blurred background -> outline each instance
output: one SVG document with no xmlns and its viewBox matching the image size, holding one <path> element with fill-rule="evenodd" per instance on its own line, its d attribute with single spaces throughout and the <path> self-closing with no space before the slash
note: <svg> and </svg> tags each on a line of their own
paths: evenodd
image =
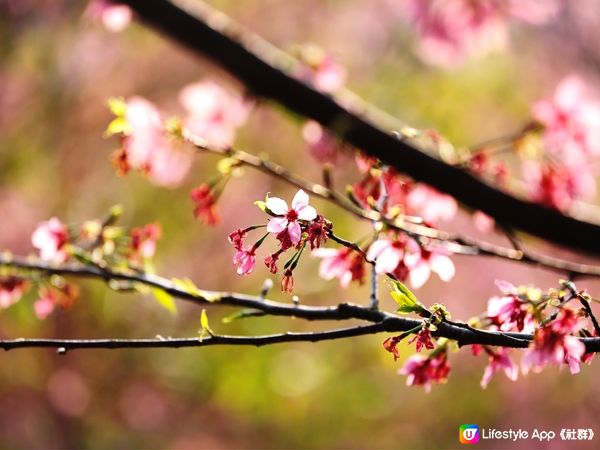
<svg viewBox="0 0 600 450">
<path fill-rule="evenodd" d="M 49 350 L 18 350 L 2 353 L 0 365 L 0 447 L 5 448 L 458 448 L 457 429 L 464 422 L 492 428 L 554 429 L 595 427 L 600 413 L 599 364 L 586 365 L 577 377 L 553 367 L 512 382 L 499 373 L 484 392 L 478 387 L 486 361 L 465 349 L 451 356 L 452 371 L 448 384 L 433 387 L 431 393 L 405 386 L 405 378 L 396 374 L 403 361 L 395 362 L 381 346 L 385 334 L 335 342 L 288 344 L 257 349 L 222 347 L 175 350 L 83 350 L 60 356 Z M 109 158 L 119 143 L 102 135 L 111 117 L 105 101 L 112 96 L 142 95 L 166 110 L 176 110 L 178 92 L 185 84 L 212 78 L 234 90 L 242 88 L 222 72 L 136 22 L 117 34 L 84 16 L 85 2 L 46 0 L 0 0 L 0 247 L 22 255 L 33 253 L 29 238 L 37 223 L 55 215 L 70 224 L 104 216 L 110 205 L 124 205 L 123 225 L 136 226 L 158 220 L 164 229 L 155 260 L 159 275 L 191 278 L 200 288 L 258 293 L 269 272 L 261 265 L 248 277 L 236 277 L 227 236 L 231 230 L 265 220 L 253 203 L 269 191 L 290 201 L 295 190 L 250 170 L 229 184 L 220 200 L 221 224 L 210 229 L 193 218 L 189 190 L 215 173 L 216 157 L 199 155 L 185 184 L 175 189 L 158 188 L 136 173 L 117 178 Z M 569 73 L 580 73 L 592 88 L 600 86 L 600 49 L 592 45 L 599 39 L 600 0 L 581 0 L 565 6 L 555 19 L 542 26 L 511 22 L 508 48 L 448 70 L 424 64 L 415 54 L 415 35 L 395 0 L 306 0 L 299 3 L 279 0 L 213 0 L 208 2 L 283 49 L 311 42 L 329 51 L 348 72 L 347 86 L 371 102 L 417 128 L 435 128 L 460 147 L 514 132 L 529 120 L 531 102 L 551 95 L 557 82 Z M 199 328 L 200 309 L 180 303 L 178 316 L 170 315 L 149 297 L 113 292 L 97 281 L 81 281 L 81 298 L 70 311 L 58 311 L 42 322 L 32 313 L 33 293 L 0 314 L 0 337 L 70 338 L 194 336 Z M 496 279 L 548 288 L 558 285 L 557 274 L 497 260 L 456 256 L 457 275 L 447 284 L 434 277 L 416 294 L 426 303 L 444 302 L 456 319 L 464 320 L 485 310 Z M 252 153 L 264 153 L 302 175 L 315 180 L 321 166 L 308 155 L 298 119 L 277 106 L 261 102 L 238 134 L 235 145 Z M 369 288 L 354 286 L 345 290 L 318 277 L 318 260 L 307 257 L 296 272 L 296 293 L 303 304 L 330 305 L 344 300 L 367 304 Z M 309 323 L 283 318 L 256 318 L 224 325 L 219 319 L 234 311 L 209 309 L 210 324 L 217 333 L 254 335 L 289 330 L 309 330 L 338 326 L 333 323 Z M 311 199 L 319 211 L 334 222 L 338 234 L 355 240 L 369 230 L 369 224 L 360 223 L 327 203 Z M 351 160 L 337 166 L 334 176 L 337 187 L 359 179 Z M 446 228 L 481 237 L 467 212 L 462 212 Z M 582 262 L 587 258 L 526 238 L 529 247 Z M 564 441 L 544 444 L 529 441 L 513 447 L 566 448 Z M 583 279 L 577 285 L 598 296 L 600 283 Z M 382 307 L 392 309 L 395 305 L 382 286 Z M 271 298 L 289 302 L 290 297 L 273 288 Z M 594 442 L 578 442 L 568 448 L 596 448 Z M 491 233 L 484 238 L 508 245 L 504 237 Z M 507 442 L 487 441 L 490 447 L 507 448 Z M 402 344 L 403 358 L 413 352 Z"/>
</svg>

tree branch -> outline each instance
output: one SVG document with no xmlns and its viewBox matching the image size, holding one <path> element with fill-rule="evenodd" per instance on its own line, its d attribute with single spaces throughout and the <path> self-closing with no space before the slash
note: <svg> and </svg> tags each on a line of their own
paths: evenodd
<svg viewBox="0 0 600 450">
<path fill-rule="evenodd" d="M 591 253 L 600 253 L 600 226 L 572 218 L 540 205 L 518 199 L 492 187 L 459 168 L 451 166 L 426 154 L 408 141 L 398 139 L 386 130 L 392 130 L 398 126 L 387 119 L 385 115 L 348 93 L 338 100 L 317 91 L 286 73 L 287 68 L 295 65 L 294 60 L 258 37 L 249 33 L 230 19 L 201 2 L 185 2 L 185 10 L 166 0 L 119 0 L 131 7 L 141 19 L 197 53 L 210 58 L 246 85 L 254 94 L 275 100 L 295 112 L 314 119 L 354 146 L 409 175 L 455 197 L 469 207 L 483 211 L 502 223 L 560 244 Z M 382 125 L 377 125 L 366 116 L 372 117 Z"/>
<path fill-rule="evenodd" d="M 600 277 L 600 266 L 596 266 L 572 262 L 557 258 L 534 254 L 524 249 L 522 243 L 518 242 L 513 231 L 502 225 L 514 248 L 505 247 L 469 237 L 403 221 L 389 219 L 376 211 L 360 208 L 353 204 L 333 190 L 322 185 L 303 178 L 291 172 L 284 167 L 273 162 L 241 150 L 230 148 L 224 150 L 209 147 L 204 140 L 185 132 L 184 138 L 198 149 L 205 152 L 235 158 L 239 163 L 257 170 L 317 196 L 364 220 L 384 223 L 392 228 L 416 237 L 422 237 L 442 241 L 453 245 L 450 250 L 454 253 L 470 256 L 489 256 L 540 267 L 567 275 L 574 275 L 578 277 Z M 353 248 L 365 256 L 363 251 L 351 242 L 332 235 L 333 240 L 345 246 Z"/>
<path fill-rule="evenodd" d="M 177 298 L 203 305 L 209 304 L 235 306 L 254 309 L 267 315 L 296 317 L 308 320 L 342 320 L 357 319 L 372 322 L 371 325 L 360 326 L 325 332 L 323 339 L 319 339 L 320 333 L 289 333 L 256 338 L 247 338 L 227 336 L 214 336 L 213 344 L 203 344 L 208 345 L 224 344 L 257 345 L 245 339 L 265 339 L 264 343 L 272 343 L 294 341 L 311 341 L 348 337 L 381 332 L 405 332 L 416 328 L 423 321 L 397 316 L 387 312 L 349 303 L 341 303 L 335 306 L 309 306 L 283 303 L 243 294 L 200 290 L 196 293 L 191 293 L 177 287 L 170 281 L 162 277 L 137 273 L 122 273 L 99 267 L 71 263 L 55 265 L 12 258 L 0 254 L 0 267 L 9 267 L 51 274 L 98 278 L 108 283 L 111 280 L 122 280 L 140 283 L 161 289 Z M 167 340 L 158 339 L 152 340 L 67 340 L 21 339 L 0 341 L 0 347 L 5 349 L 25 347 L 87 348 L 165 347 L 199 346 L 194 338 Z M 490 331 L 473 328 L 463 323 L 445 320 L 438 324 L 433 336 L 446 338 L 457 341 L 461 345 L 477 344 L 518 348 L 525 348 L 534 337 L 530 334 Z M 600 337 L 582 339 L 588 352 L 600 352 Z"/>
</svg>

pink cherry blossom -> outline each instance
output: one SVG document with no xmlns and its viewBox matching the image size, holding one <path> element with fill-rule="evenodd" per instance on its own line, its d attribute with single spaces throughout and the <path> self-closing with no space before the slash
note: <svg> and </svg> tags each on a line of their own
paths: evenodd
<svg viewBox="0 0 600 450">
<path fill-rule="evenodd" d="M 523 165 L 523 175 L 529 195 L 533 201 L 537 202 L 549 207 L 564 211 L 568 210 L 576 200 L 588 200 L 594 197 L 596 190 L 596 182 L 590 166 L 581 166 L 577 167 L 565 165 L 560 166 L 547 164 L 543 165 L 533 161 L 525 161 Z"/>
<path fill-rule="evenodd" d="M 238 275 L 247 275 L 251 273 L 255 266 L 256 262 L 256 258 L 255 253 L 256 249 L 253 247 L 251 248 L 249 247 L 244 249 L 238 250 L 235 254 L 233 259 L 233 263 L 237 266 L 237 271 Z"/>
<path fill-rule="evenodd" d="M 404 260 L 409 272 L 409 277 L 410 283 L 413 288 L 419 288 L 423 286 L 429 278 L 432 271 L 438 275 L 442 281 L 448 282 L 454 277 L 455 271 L 455 267 L 446 250 L 439 248 L 434 248 L 429 250 L 425 249 L 421 249 L 407 253 Z"/>
<path fill-rule="evenodd" d="M 569 308 L 563 307 L 560 311 L 555 320 L 536 330 L 534 334 L 534 339 L 532 344 L 522 358 L 522 369 L 525 374 L 531 369 L 535 372 L 539 372 L 544 366 L 553 364 L 556 365 L 568 364 L 571 372 L 574 374 L 580 371 L 579 365 L 585 353 L 585 345 L 578 339 L 570 334 L 578 331 L 581 327 L 581 322 L 577 312 Z"/>
<path fill-rule="evenodd" d="M 532 332 L 534 328 L 534 320 L 531 311 L 531 306 L 526 302 L 522 300 L 515 294 L 500 297 L 496 296 L 489 299 L 488 304 L 487 314 L 492 323 L 492 327 L 502 331 L 516 331 L 528 333 Z"/>
<path fill-rule="evenodd" d="M 192 133 L 206 140 L 209 145 L 220 148 L 225 148 L 231 145 L 234 141 L 236 129 L 245 123 L 250 111 L 249 103 L 238 96 L 230 93 L 217 84 L 211 81 L 201 81 L 185 86 L 180 92 L 179 99 L 187 113 L 184 119 L 184 125 Z"/>
<path fill-rule="evenodd" d="M 340 155 L 342 147 L 339 141 L 332 135 L 323 129 L 319 123 L 314 121 L 307 121 L 302 128 L 302 134 L 305 141 L 307 142 L 309 151 L 312 157 L 320 163 L 325 164 L 325 163 L 336 164 Z"/>
<path fill-rule="evenodd" d="M 112 32 L 119 32 L 126 28 L 131 21 L 133 15 L 132 11 L 128 6 L 114 3 L 109 0 L 92 0 L 88 5 L 84 14 L 91 19 L 102 23 L 106 29 Z"/>
<path fill-rule="evenodd" d="M 333 92 L 342 87 L 346 79 L 346 71 L 344 67 L 338 63 L 329 55 L 325 55 L 314 69 L 312 80 L 316 88 L 324 92 Z"/>
<path fill-rule="evenodd" d="M 495 224 L 495 220 L 490 216 L 479 210 L 478 210 L 473 213 L 472 218 L 475 228 L 482 233 L 488 233 L 494 230 Z"/>
<path fill-rule="evenodd" d="M 408 358 L 404 366 L 400 369 L 399 374 L 408 376 L 406 383 L 408 386 L 415 385 L 422 385 L 428 393 L 431 389 L 432 383 L 443 383 L 446 381 L 450 371 L 450 366 L 448 362 L 446 352 L 441 352 L 431 358 L 420 354 L 416 354 Z"/>
<path fill-rule="evenodd" d="M 43 320 L 47 318 L 54 310 L 56 305 L 54 298 L 52 295 L 52 291 L 46 288 L 41 294 L 40 298 L 34 302 L 34 311 L 39 320 Z"/>
<path fill-rule="evenodd" d="M 384 238 L 385 239 L 379 239 L 372 243 L 367 252 L 367 259 L 375 262 L 375 269 L 378 274 L 394 272 L 403 259 L 406 245 L 403 241 Z"/>
<path fill-rule="evenodd" d="M 0 308 L 7 308 L 20 300 L 29 287 L 29 281 L 13 276 L 0 276 Z"/>
<path fill-rule="evenodd" d="M 309 196 L 303 190 L 299 190 L 294 197 L 292 202 L 291 210 L 285 201 L 276 197 L 269 197 L 266 202 L 266 207 L 274 214 L 281 217 L 272 218 L 268 223 L 267 231 L 278 234 L 286 230 L 290 240 L 295 246 L 300 240 L 302 232 L 299 220 L 310 221 L 314 220 L 317 216 L 317 212 L 313 207 L 309 205 Z"/>
<path fill-rule="evenodd" d="M 429 328 L 423 328 L 408 342 L 410 343 L 416 342 L 416 351 L 419 352 L 424 348 L 431 350 L 434 349 L 435 345 Z"/>
<path fill-rule="evenodd" d="M 125 118 L 130 128 L 129 132 L 124 135 L 122 153 L 117 155 L 119 168 L 125 173 L 131 168 L 136 169 L 147 175 L 150 180 L 158 185 L 168 187 L 176 187 L 181 183 L 189 171 L 194 156 L 191 152 L 183 148 L 176 148 L 173 141 L 166 135 L 161 114 L 154 104 L 141 97 L 133 97 L 127 100 Z"/>
<path fill-rule="evenodd" d="M 470 56 L 480 56 L 505 47 L 508 39 L 508 21 L 512 18 L 538 24 L 545 22 L 552 18 L 558 10 L 559 2 L 555 0 L 542 1 L 534 0 L 409 0 L 406 5 L 409 20 L 414 24 L 419 35 L 418 51 L 421 58 L 427 63 L 449 67 L 457 66 Z"/>
<path fill-rule="evenodd" d="M 66 225 L 62 224 L 58 218 L 54 217 L 49 220 L 39 223 L 32 235 L 32 245 L 39 250 L 41 259 L 48 261 L 60 263 L 65 261 L 68 255 L 65 248 L 68 238 L 68 230 Z"/>
<path fill-rule="evenodd" d="M 161 235 L 161 229 L 159 223 L 152 223 L 140 228 L 133 228 L 131 232 L 131 240 L 130 249 L 131 251 L 130 258 L 136 261 L 140 259 L 146 260 L 152 258 L 156 249 L 156 244 Z"/>
<path fill-rule="evenodd" d="M 493 375 L 502 370 L 510 380 L 515 381 L 518 376 L 518 366 L 512 361 L 508 355 L 508 350 L 504 348 L 501 348 L 495 351 L 491 350 L 488 351 L 489 357 L 489 362 L 485 369 L 481 382 L 481 387 L 486 388 L 490 381 Z"/>
<path fill-rule="evenodd" d="M 589 157 L 600 155 L 600 102 L 593 100 L 587 95 L 583 81 L 577 75 L 571 75 L 560 82 L 556 89 L 553 98 L 536 102 L 533 107 L 533 117 L 545 127 L 542 136 L 546 149 L 559 157 L 561 162 L 566 165 L 578 167 L 585 164 Z"/>
<path fill-rule="evenodd" d="M 364 280 L 365 270 L 363 257 L 350 249 L 344 248 L 337 249 L 325 248 L 313 250 L 312 255 L 322 259 L 319 269 L 319 275 L 326 280 L 330 280 L 334 278 L 338 278 L 342 287 L 347 287 L 351 281 L 358 281 L 361 285 Z"/>
<path fill-rule="evenodd" d="M 453 219 L 456 214 L 458 208 L 456 200 L 452 196 L 441 193 L 428 185 L 419 183 L 411 190 L 407 197 L 407 203 L 412 213 L 421 217 L 426 221 L 435 223 L 440 220 L 447 221 Z"/>
</svg>

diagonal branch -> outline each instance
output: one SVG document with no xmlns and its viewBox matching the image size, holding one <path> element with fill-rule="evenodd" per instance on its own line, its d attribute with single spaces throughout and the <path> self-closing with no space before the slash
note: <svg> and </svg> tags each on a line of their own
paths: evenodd
<svg viewBox="0 0 600 450">
<path fill-rule="evenodd" d="M 119 0 L 132 7 L 141 19 L 197 53 L 210 58 L 242 82 L 257 95 L 275 100 L 295 112 L 314 119 L 356 147 L 409 175 L 455 197 L 469 207 L 484 211 L 499 222 L 566 246 L 592 253 L 600 253 L 600 226 L 563 215 L 559 212 L 515 197 L 496 189 L 457 167 L 451 166 L 428 155 L 406 140 L 398 139 L 389 132 L 398 126 L 385 120 L 385 115 L 348 93 L 339 101 L 314 89 L 285 72 L 294 63 L 292 59 L 257 36 L 250 33 L 221 13 L 200 2 L 194 2 L 193 10 L 190 2 L 176 2 L 185 5 L 185 10 L 166 0 Z M 377 125 L 369 116 L 382 124 Z"/>
<path fill-rule="evenodd" d="M 567 275 L 571 277 L 600 277 L 600 266 L 577 263 L 558 258 L 535 254 L 523 248 L 522 244 L 516 241 L 516 237 L 510 228 L 503 226 L 514 248 L 508 248 L 485 241 L 399 220 L 395 220 L 387 218 L 378 212 L 357 207 L 335 191 L 322 185 L 303 178 L 291 172 L 284 167 L 273 162 L 242 150 L 230 148 L 226 149 L 218 149 L 209 147 L 205 141 L 186 132 L 183 137 L 199 150 L 213 154 L 222 155 L 234 158 L 241 164 L 253 168 L 298 188 L 302 189 L 330 202 L 361 219 L 385 223 L 392 228 L 416 237 L 424 237 L 442 241 L 448 244 L 456 243 L 450 249 L 453 253 L 471 256 L 488 256 L 540 267 Z M 344 246 L 353 248 L 362 254 L 362 250 L 346 240 L 340 240 L 338 236 L 332 235 L 332 239 Z"/>
</svg>

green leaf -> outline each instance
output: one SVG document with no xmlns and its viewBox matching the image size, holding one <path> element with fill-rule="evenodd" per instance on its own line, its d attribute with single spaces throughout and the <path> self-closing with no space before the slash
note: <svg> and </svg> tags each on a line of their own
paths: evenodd
<svg viewBox="0 0 600 450">
<path fill-rule="evenodd" d="M 159 288 L 151 288 L 151 292 L 158 303 L 173 315 L 177 315 L 177 309 L 176 304 L 172 296 L 163 290 Z"/>
<path fill-rule="evenodd" d="M 201 341 L 204 338 L 209 336 L 213 336 L 213 332 L 209 325 L 207 314 L 205 309 L 203 309 L 201 313 L 200 324 L 201 322 L 201 328 L 199 331 Z"/>
<path fill-rule="evenodd" d="M 266 202 L 262 201 L 255 201 L 254 204 L 260 208 L 263 212 L 267 212 Z"/>
<path fill-rule="evenodd" d="M 424 306 L 420 303 L 413 293 L 402 283 L 400 281 L 392 280 L 392 288 L 391 295 L 399 307 L 397 312 L 403 313 L 420 312 L 424 310 Z"/>
<path fill-rule="evenodd" d="M 118 117 L 111 121 L 104 133 L 104 137 L 109 137 L 118 134 L 123 134 L 127 135 L 131 133 L 132 129 L 131 126 L 125 117 Z"/>
</svg>

